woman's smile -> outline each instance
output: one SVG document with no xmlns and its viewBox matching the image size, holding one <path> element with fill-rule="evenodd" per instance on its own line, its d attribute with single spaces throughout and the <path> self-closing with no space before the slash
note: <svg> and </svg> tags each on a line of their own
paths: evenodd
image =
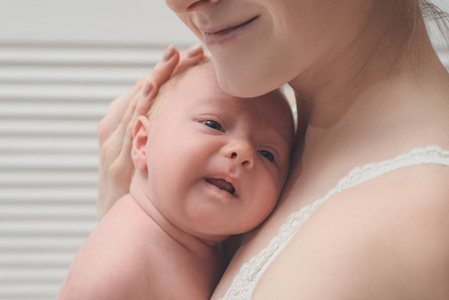
<svg viewBox="0 0 449 300">
<path fill-rule="evenodd" d="M 254 16 L 247 20 L 240 23 L 236 25 L 225 26 L 217 27 L 219 26 L 213 27 L 203 28 L 199 27 L 203 35 L 203 40 L 206 46 L 209 47 L 218 44 L 222 44 L 234 39 L 239 35 L 255 21 L 260 17 L 258 16 Z"/>
</svg>

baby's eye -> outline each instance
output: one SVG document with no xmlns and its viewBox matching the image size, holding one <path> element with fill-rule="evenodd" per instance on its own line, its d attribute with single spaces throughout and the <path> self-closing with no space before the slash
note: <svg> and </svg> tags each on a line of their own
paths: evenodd
<svg viewBox="0 0 449 300">
<path fill-rule="evenodd" d="M 201 121 L 202 124 L 218 131 L 223 131 L 221 124 L 215 121 L 211 120 Z"/>
<path fill-rule="evenodd" d="M 271 162 L 275 161 L 274 160 L 274 156 L 271 152 L 264 150 L 259 150 L 261 151 L 257 151 L 268 160 Z"/>
</svg>

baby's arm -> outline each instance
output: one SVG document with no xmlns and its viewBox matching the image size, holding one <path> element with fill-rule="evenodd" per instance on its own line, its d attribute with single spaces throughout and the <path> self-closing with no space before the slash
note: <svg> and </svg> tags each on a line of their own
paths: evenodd
<svg viewBox="0 0 449 300">
<path fill-rule="evenodd" d="M 57 299 L 83 299 L 87 300 L 92 299 L 134 299 L 130 293 L 137 290 L 133 285 L 132 278 L 133 272 L 127 268 L 123 268 L 124 264 L 121 257 L 117 256 L 113 258 L 109 255 L 103 256 L 101 251 L 94 250 L 93 252 L 89 250 L 85 251 L 81 251 L 73 263 L 72 268 L 63 285 L 58 295 Z"/>
</svg>

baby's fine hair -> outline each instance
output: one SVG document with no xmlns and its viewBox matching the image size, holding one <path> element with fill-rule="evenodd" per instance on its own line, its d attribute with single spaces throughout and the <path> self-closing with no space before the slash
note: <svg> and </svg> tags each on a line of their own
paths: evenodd
<svg viewBox="0 0 449 300">
<path fill-rule="evenodd" d="M 176 70 L 164 84 L 159 88 L 158 93 L 154 99 L 152 100 L 153 102 L 147 114 L 148 117 L 150 113 L 155 106 L 156 102 L 162 98 L 165 93 L 167 89 L 175 88 L 177 83 L 192 69 L 208 63 L 212 64 L 212 60 L 207 56 L 204 57 L 204 58 L 195 64 L 186 67 L 181 69 Z"/>
<path fill-rule="evenodd" d="M 151 112 L 156 108 L 158 103 L 160 103 L 163 99 L 168 90 L 175 88 L 177 84 L 182 78 L 188 74 L 190 70 L 200 67 L 207 64 L 213 64 L 212 58 L 205 56 L 204 58 L 195 64 L 175 71 L 171 76 L 160 88 L 156 97 L 152 100 L 153 102 L 147 114 L 147 117 L 150 117 Z M 282 88 L 279 88 L 274 91 L 278 91 L 282 97 L 285 103 L 291 111 L 294 119 L 296 118 L 296 110 L 295 105 L 292 105 L 294 101 L 289 101 L 288 98 L 282 90 Z M 278 104 L 281 105 L 281 103 Z"/>
</svg>

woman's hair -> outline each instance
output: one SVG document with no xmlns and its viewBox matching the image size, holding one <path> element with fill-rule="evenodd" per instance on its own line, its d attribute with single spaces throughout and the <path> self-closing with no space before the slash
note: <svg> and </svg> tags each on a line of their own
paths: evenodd
<svg viewBox="0 0 449 300">
<path fill-rule="evenodd" d="M 433 3 L 428 0 L 382 0 L 375 2 L 372 10 L 370 26 L 371 30 L 378 30 L 379 37 L 376 43 L 371 45 L 371 49 L 367 54 L 368 56 L 382 56 L 386 62 L 387 72 L 392 75 L 399 71 L 404 67 L 419 73 L 426 60 L 435 50 L 432 46 L 430 39 L 430 29 L 438 28 L 446 43 L 444 44 L 449 45 L 449 22 L 448 15 Z"/>
<path fill-rule="evenodd" d="M 421 59 L 427 54 L 430 36 L 434 36 L 436 29 L 440 34 L 442 45 L 449 46 L 449 18 L 447 13 L 429 0 L 400 0 L 395 2 L 399 5 L 403 5 L 407 10 L 406 18 L 407 26 L 407 32 L 405 36 L 407 40 L 405 46 L 406 55 L 411 56 L 412 59 L 416 61 L 418 65 L 422 62 Z"/>
<path fill-rule="evenodd" d="M 426 0 L 419 0 L 421 14 L 425 22 L 427 23 L 431 22 L 435 22 L 436 25 L 442 34 L 446 39 L 449 39 L 449 16 L 447 12 L 445 12 L 440 8 L 434 4 L 430 1 Z"/>
</svg>

